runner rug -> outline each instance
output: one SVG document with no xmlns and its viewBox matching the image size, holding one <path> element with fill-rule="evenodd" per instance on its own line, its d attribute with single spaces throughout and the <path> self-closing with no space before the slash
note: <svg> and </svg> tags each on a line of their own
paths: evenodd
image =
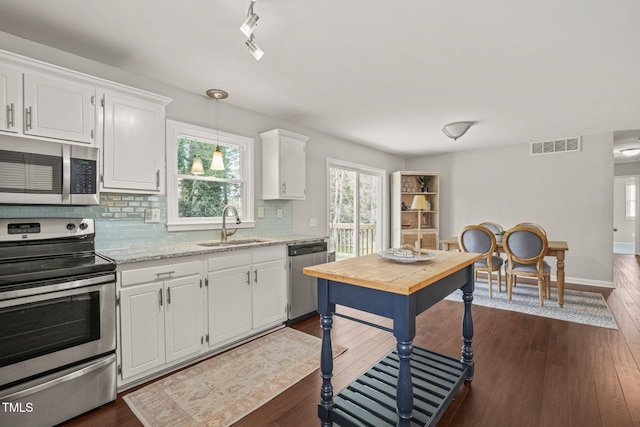
<svg viewBox="0 0 640 427">
<path fill-rule="evenodd" d="M 502 285 L 502 292 L 498 292 L 497 279 L 493 281 L 493 298 L 489 298 L 487 280 L 478 280 L 475 284 L 473 304 L 497 309 L 514 311 L 529 314 L 612 329 L 618 329 L 615 321 L 602 295 L 596 292 L 588 292 L 565 289 L 564 300 L 564 308 L 559 307 L 556 288 L 552 288 L 551 299 L 544 299 L 544 307 L 539 305 L 538 287 L 533 285 L 519 284 L 513 288 L 512 301 L 507 300 L 506 284 Z M 460 289 L 444 299 L 455 301 L 462 301 L 462 294 Z"/>
<path fill-rule="evenodd" d="M 162 379 L 124 396 L 126 403 L 145 426 L 228 426 L 244 417 L 319 368 L 321 339 L 290 328 L 283 328 Z M 332 352 L 335 358 L 347 349 L 336 345 Z"/>
</svg>

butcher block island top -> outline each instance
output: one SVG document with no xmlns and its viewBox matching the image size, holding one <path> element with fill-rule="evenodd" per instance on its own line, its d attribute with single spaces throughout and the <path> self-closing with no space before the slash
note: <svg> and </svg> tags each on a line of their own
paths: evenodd
<svg viewBox="0 0 640 427">
<path fill-rule="evenodd" d="M 304 273 L 310 276 L 403 295 L 410 295 L 467 266 L 482 258 L 481 254 L 434 250 L 428 252 L 436 256 L 432 260 L 409 263 L 403 263 L 380 257 L 376 254 L 367 255 L 348 259 L 304 268 Z"/>
</svg>

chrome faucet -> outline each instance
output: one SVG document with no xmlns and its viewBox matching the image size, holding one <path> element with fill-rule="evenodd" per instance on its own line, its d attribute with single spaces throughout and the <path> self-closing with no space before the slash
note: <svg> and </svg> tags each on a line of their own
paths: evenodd
<svg viewBox="0 0 640 427">
<path fill-rule="evenodd" d="M 236 225 L 241 223 L 238 213 L 237 208 L 230 204 L 224 206 L 222 213 L 222 222 L 221 237 L 221 241 L 226 242 L 228 237 L 234 234 L 237 230 L 237 228 L 230 231 L 227 230 L 226 225 L 226 220 L 228 209 L 232 209 L 235 214 Z"/>
</svg>

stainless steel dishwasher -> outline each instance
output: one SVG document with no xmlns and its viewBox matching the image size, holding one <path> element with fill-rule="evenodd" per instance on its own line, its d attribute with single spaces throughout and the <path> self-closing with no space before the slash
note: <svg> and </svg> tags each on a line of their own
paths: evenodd
<svg viewBox="0 0 640 427">
<path fill-rule="evenodd" d="M 325 263 L 327 262 L 327 242 L 317 242 L 298 244 L 288 246 L 288 263 L 289 267 L 288 284 L 288 324 L 314 314 L 317 309 L 317 293 L 316 278 L 303 274 L 303 268 L 309 266 Z"/>
</svg>

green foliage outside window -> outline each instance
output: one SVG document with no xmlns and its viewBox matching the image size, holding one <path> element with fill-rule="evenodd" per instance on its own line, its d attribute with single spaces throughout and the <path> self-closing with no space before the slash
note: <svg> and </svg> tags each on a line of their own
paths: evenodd
<svg viewBox="0 0 640 427">
<path fill-rule="evenodd" d="M 178 209 L 179 217 L 221 217 L 223 208 L 227 204 L 231 204 L 238 208 L 240 216 L 242 216 L 242 197 L 243 187 L 240 164 L 241 160 L 241 151 L 239 146 L 218 144 L 214 141 L 202 141 L 185 138 L 180 138 L 178 142 L 177 158 L 179 179 L 178 194 L 179 192 Z M 217 145 L 221 149 L 225 166 L 225 170 L 211 170 L 210 165 Z M 191 174 L 192 161 L 196 156 L 201 159 L 204 167 L 204 174 L 200 175 Z"/>
</svg>

